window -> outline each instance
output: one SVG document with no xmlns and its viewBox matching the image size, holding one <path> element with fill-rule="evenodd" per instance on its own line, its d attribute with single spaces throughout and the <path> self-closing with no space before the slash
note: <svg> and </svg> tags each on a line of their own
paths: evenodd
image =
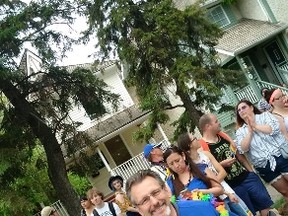
<svg viewBox="0 0 288 216">
<path fill-rule="evenodd" d="M 214 7 L 209 10 L 208 13 L 208 18 L 212 21 L 217 24 L 221 27 L 224 27 L 230 24 L 230 21 L 227 16 L 224 10 L 221 5 Z"/>
</svg>

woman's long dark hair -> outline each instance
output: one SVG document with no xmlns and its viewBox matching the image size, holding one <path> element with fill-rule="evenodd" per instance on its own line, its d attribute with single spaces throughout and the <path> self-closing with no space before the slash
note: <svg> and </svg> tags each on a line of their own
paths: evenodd
<svg viewBox="0 0 288 216">
<path fill-rule="evenodd" d="M 235 108 L 236 115 L 237 127 L 238 128 L 242 127 L 245 122 L 240 116 L 238 112 L 238 108 L 239 104 L 244 103 L 250 107 L 253 107 L 253 110 L 254 114 L 261 114 L 262 112 L 251 102 L 245 99 L 241 99 L 243 100 L 240 100 L 237 104 Z"/>
<path fill-rule="evenodd" d="M 187 132 L 185 133 L 184 133 L 180 135 L 179 136 L 177 140 L 177 145 L 179 148 L 181 150 L 185 152 L 189 152 L 190 151 L 191 139 L 188 132 Z"/>
<path fill-rule="evenodd" d="M 182 151 L 176 146 L 172 146 L 166 150 L 163 155 L 164 161 L 166 163 L 167 163 L 167 159 L 172 153 L 176 153 L 180 155 L 181 156 L 185 155 L 186 159 L 185 161 L 187 165 L 189 168 L 190 173 L 194 176 L 193 177 L 199 178 L 201 180 L 206 184 L 207 188 L 211 188 L 211 183 L 210 181 L 211 179 L 204 175 L 198 167 L 192 160 L 189 155 Z M 183 189 L 184 189 L 184 185 L 174 184 L 174 182 L 173 181 L 175 195 L 178 196 Z M 170 170 L 173 174 L 175 178 L 179 182 L 178 174 L 174 172 L 174 171 L 170 169 Z"/>
</svg>

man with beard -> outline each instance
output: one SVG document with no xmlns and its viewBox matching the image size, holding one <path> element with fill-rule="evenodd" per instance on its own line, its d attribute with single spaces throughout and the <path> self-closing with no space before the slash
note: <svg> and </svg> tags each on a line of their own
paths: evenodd
<svg viewBox="0 0 288 216">
<path fill-rule="evenodd" d="M 188 200 L 182 201 L 176 201 L 174 205 L 170 201 L 170 191 L 165 183 L 157 173 L 151 170 L 141 170 L 129 178 L 126 183 L 126 192 L 128 197 L 136 207 L 140 214 L 144 216 L 190 216 L 192 211 L 194 215 L 219 216 L 218 212 L 212 207 L 210 202 L 202 201 L 199 200 L 195 201 Z"/>
</svg>

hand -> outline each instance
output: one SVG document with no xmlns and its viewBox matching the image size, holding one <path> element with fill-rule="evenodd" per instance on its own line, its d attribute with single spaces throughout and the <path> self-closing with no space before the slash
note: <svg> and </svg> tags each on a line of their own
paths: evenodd
<svg viewBox="0 0 288 216">
<path fill-rule="evenodd" d="M 230 193 L 227 194 L 229 199 L 230 199 L 230 201 L 234 203 L 238 203 L 239 201 L 239 199 L 234 195 L 236 194 Z"/>
<path fill-rule="evenodd" d="M 244 119 L 248 126 L 248 128 L 249 132 L 253 132 L 255 129 L 256 124 L 254 118 L 250 117 L 252 116 L 248 116 Z"/>
<path fill-rule="evenodd" d="M 222 161 L 221 162 L 220 164 L 224 167 L 231 167 L 236 160 L 236 158 L 228 158 Z"/>
</svg>

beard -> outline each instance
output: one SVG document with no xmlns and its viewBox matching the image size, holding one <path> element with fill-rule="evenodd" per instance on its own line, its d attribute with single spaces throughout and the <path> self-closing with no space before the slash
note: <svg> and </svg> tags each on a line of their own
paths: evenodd
<svg viewBox="0 0 288 216">
<path fill-rule="evenodd" d="M 168 206 L 166 206 L 165 215 L 166 216 L 170 216 L 172 212 L 171 208 Z"/>
<path fill-rule="evenodd" d="M 168 206 L 164 200 L 161 204 L 160 202 L 154 206 L 153 207 L 150 212 L 150 215 L 155 215 L 157 214 L 157 216 L 170 216 L 172 212 L 171 207 L 169 204 Z M 156 213 L 158 209 L 159 209 L 162 208 L 164 209 L 162 211 L 160 211 L 164 213 L 159 214 L 161 213 L 159 212 L 158 213 Z"/>
</svg>

